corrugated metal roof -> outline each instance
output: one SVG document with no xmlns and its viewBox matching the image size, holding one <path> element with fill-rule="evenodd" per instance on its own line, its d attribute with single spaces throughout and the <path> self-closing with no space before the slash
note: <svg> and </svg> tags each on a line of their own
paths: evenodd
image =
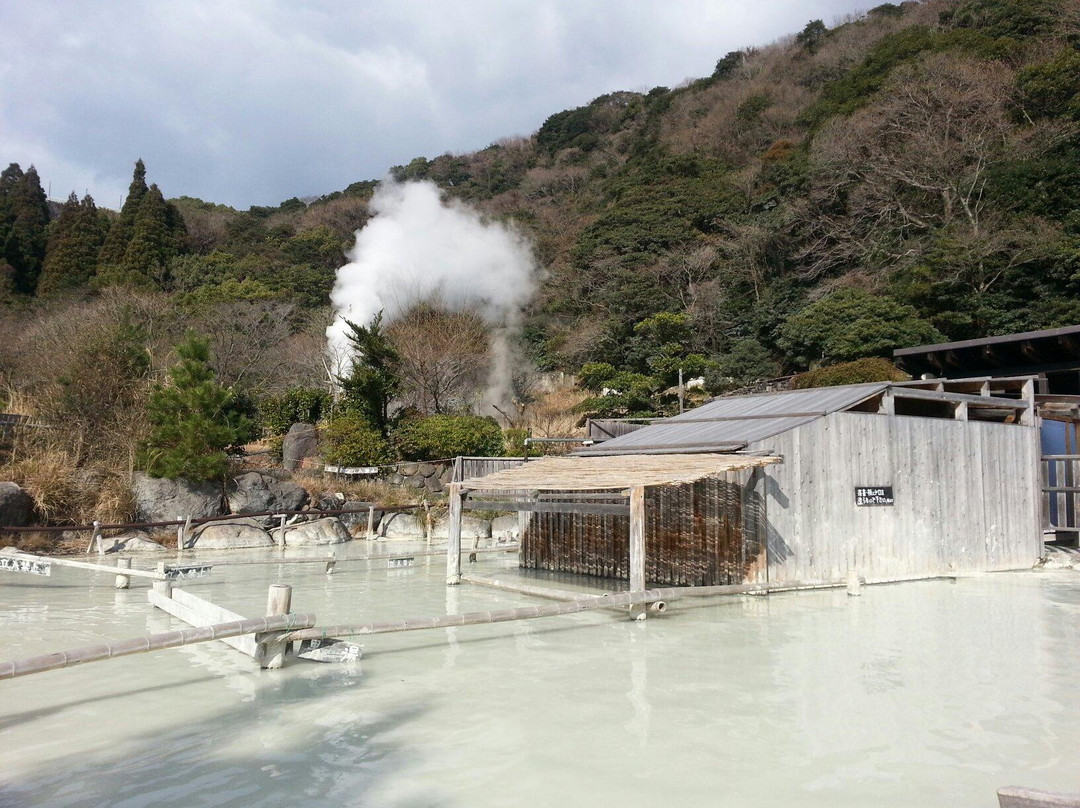
<svg viewBox="0 0 1080 808">
<path fill-rule="evenodd" d="M 889 387 L 888 383 L 863 384 L 759 394 L 718 399 L 693 410 L 577 452 L 582 455 L 673 453 L 731 451 L 790 430 L 833 412 L 841 411 L 882 392 Z"/>
</svg>

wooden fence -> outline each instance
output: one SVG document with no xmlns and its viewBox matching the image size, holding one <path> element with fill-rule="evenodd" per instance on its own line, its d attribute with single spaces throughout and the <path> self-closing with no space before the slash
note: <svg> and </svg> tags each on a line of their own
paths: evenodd
<svg viewBox="0 0 1080 808">
<path fill-rule="evenodd" d="M 528 461 L 523 457 L 466 457 L 458 456 L 454 462 L 453 482 L 461 482 L 462 480 L 485 476 L 494 472 L 517 467 Z M 538 458 L 528 458 L 534 460 Z"/>
<path fill-rule="evenodd" d="M 1043 455 L 1041 462 L 1042 502 L 1042 521 L 1044 531 L 1055 532 L 1080 532 L 1080 510 L 1077 503 L 1077 494 L 1080 494 L 1080 454 Z"/>
</svg>

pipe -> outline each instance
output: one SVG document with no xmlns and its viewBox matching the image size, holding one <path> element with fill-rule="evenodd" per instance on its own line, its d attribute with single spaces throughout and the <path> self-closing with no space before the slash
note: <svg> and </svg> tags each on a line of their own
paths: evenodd
<svg viewBox="0 0 1080 808">
<path fill-rule="evenodd" d="M 284 615 L 235 621 L 196 628 L 173 631 L 116 641 L 12 661 L 0 662 L 0 680 L 6 679 L 98 661 L 248 634 L 306 629 L 315 625 L 315 614 L 287 614 Z"/>
</svg>

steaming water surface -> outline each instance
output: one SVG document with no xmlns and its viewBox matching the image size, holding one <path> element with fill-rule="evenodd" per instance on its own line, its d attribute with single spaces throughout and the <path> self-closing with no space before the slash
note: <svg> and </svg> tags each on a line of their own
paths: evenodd
<svg viewBox="0 0 1080 808">
<path fill-rule="evenodd" d="M 1016 573 L 961 580 L 868 587 L 858 599 L 838 590 L 672 604 L 667 614 L 641 625 L 601 612 L 523 622 L 362 638 L 366 656 L 351 666 L 292 662 L 281 671 L 258 671 L 247 658 L 217 642 L 105 662 L 0 683 L 0 805 L 226 806 L 509 806 L 995 806 L 995 788 L 1012 783 L 1067 791 L 1080 790 L 1080 697 L 1080 574 Z M 526 597 L 466 585 L 446 590 L 442 563 L 419 560 L 416 568 L 392 571 L 376 564 L 340 564 L 331 578 L 318 566 L 219 566 L 210 580 L 189 582 L 188 589 L 245 615 L 262 614 L 268 584 L 280 581 L 294 585 L 293 608 L 335 623 L 473 610 L 539 602 Z M 55 568 L 51 579 L 7 574 L 0 581 L 0 657 L 7 659 L 176 628 L 180 624 L 146 604 L 145 583 L 115 592 L 110 575 Z M 481 557 L 478 571 L 517 574 L 513 558 Z M 362 555 L 368 547 L 357 542 L 344 552 Z"/>
</svg>

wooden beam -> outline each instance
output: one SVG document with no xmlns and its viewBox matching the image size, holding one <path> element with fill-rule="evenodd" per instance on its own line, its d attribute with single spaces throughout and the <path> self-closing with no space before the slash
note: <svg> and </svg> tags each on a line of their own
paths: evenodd
<svg viewBox="0 0 1080 808">
<path fill-rule="evenodd" d="M 39 555 L 16 550 L 10 550 L 2 554 L 12 557 L 33 559 L 58 566 L 95 571 L 101 571 L 115 573 L 116 567 L 93 563 L 76 561 L 65 558 L 59 558 Z M 123 575 L 130 577 L 139 577 L 154 580 L 165 580 L 166 574 L 136 569 L 128 569 Z"/>
<path fill-rule="evenodd" d="M 968 402 L 960 401 L 962 402 L 957 403 L 954 412 L 954 419 L 961 421 L 968 421 Z"/>
<path fill-rule="evenodd" d="M 575 514 L 625 515 L 630 513 L 629 505 L 611 503 L 569 502 L 563 503 L 547 501 L 530 501 L 468 500 L 460 506 L 465 510 L 487 510 L 494 511 L 503 510 L 519 512 Z"/>
<path fill-rule="evenodd" d="M 147 592 L 149 603 L 174 617 L 194 627 L 203 627 L 217 624 L 243 621 L 245 618 L 178 588 L 173 588 L 171 597 L 151 589 Z M 257 647 L 253 634 L 222 638 L 223 642 L 250 657 L 255 658 Z"/>
<path fill-rule="evenodd" d="M 999 808 L 1080 808 L 1080 794 L 1069 794 L 1045 791 L 1013 786 L 1006 786 L 998 790 Z"/>
<path fill-rule="evenodd" d="M 1029 409 L 1033 406 L 1032 401 L 1025 399 L 1016 399 L 924 390 L 897 386 L 892 389 L 895 396 L 901 398 L 915 399 L 953 403 L 965 402 L 975 407 L 986 408 L 1020 410 Z"/>
<path fill-rule="evenodd" d="M 263 669 L 279 669 L 283 666 L 289 643 L 283 640 L 281 632 L 268 632 L 254 635 L 257 645 L 255 658 Z M 290 612 L 292 587 L 285 584 L 271 584 L 268 591 L 267 612 L 267 618 L 286 615 Z"/>
<path fill-rule="evenodd" d="M 449 486 L 449 514 L 447 560 L 447 574 L 446 581 L 447 585 L 456 585 L 460 583 L 461 577 L 461 530 L 463 495 L 461 485 L 454 483 Z"/>
<path fill-rule="evenodd" d="M 630 590 L 634 592 L 645 590 L 645 487 L 639 485 L 631 488 L 630 499 L 629 556 L 630 584 Z M 643 604 L 635 607 L 632 611 L 633 616 L 638 619 L 643 619 L 646 613 Z"/>
<path fill-rule="evenodd" d="M 1024 383 L 1022 390 L 1022 395 L 1028 406 L 1026 410 L 1021 413 L 1021 424 L 1028 426 L 1035 426 L 1037 416 L 1035 404 L 1035 385 L 1034 380 L 1030 379 Z"/>
<path fill-rule="evenodd" d="M 895 399 L 890 388 L 883 395 L 879 407 L 879 413 L 887 415 L 895 415 Z"/>
</svg>

